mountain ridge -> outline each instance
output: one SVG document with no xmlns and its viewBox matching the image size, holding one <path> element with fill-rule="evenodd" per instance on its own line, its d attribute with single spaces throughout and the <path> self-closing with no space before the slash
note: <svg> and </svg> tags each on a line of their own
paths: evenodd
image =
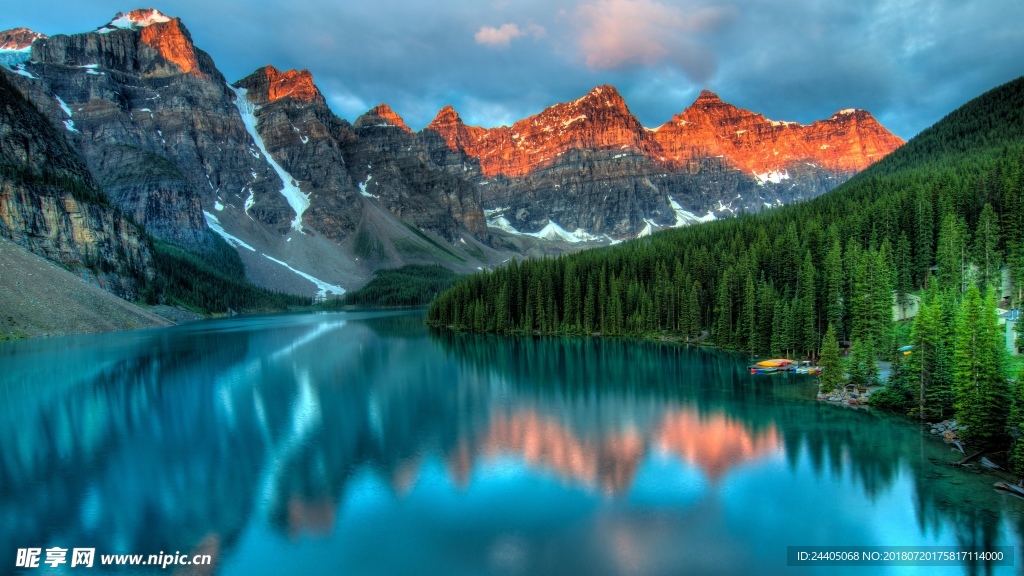
<svg viewBox="0 0 1024 576">
<path fill-rule="evenodd" d="M 511 258 L 576 250 L 587 242 L 615 242 L 661 229 L 810 198 L 834 187 L 875 158 L 868 140 L 888 131 L 861 129 L 875 121 L 863 112 L 838 113 L 818 126 L 816 137 L 828 139 L 832 126 L 847 126 L 838 138 L 851 143 L 822 162 L 805 142 L 776 156 L 769 147 L 719 143 L 754 122 L 765 135 L 792 135 L 799 127 L 727 105 L 713 92 L 703 92 L 687 110 L 689 124 L 644 128 L 614 85 L 598 85 L 576 100 L 557 103 L 510 126 L 489 129 L 467 125 L 452 106 L 443 107 L 429 126 L 414 133 L 387 103 L 377 105 L 351 123 L 333 113 L 309 70 L 282 70 L 268 64 L 230 85 L 209 55 L 197 47 L 182 21 L 150 8 L 121 13 L 94 31 L 49 37 L 22 29 L 0 34 L 11 47 L 0 50 L 2 73 L 51 120 L 79 153 L 112 202 L 160 240 L 200 251 L 210 249 L 210 231 L 218 233 L 238 251 L 250 276 L 266 288 L 290 291 L 357 288 L 381 267 L 438 262 L 462 272 L 493 266 Z M 885 140 L 875 147 L 883 152 L 899 142 Z M 683 141 L 692 132 L 708 141 Z"/>
</svg>

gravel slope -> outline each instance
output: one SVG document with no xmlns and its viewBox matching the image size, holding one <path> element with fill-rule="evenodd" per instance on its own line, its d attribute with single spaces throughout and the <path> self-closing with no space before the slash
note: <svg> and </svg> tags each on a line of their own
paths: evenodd
<svg viewBox="0 0 1024 576">
<path fill-rule="evenodd" d="M 0 338 L 44 336 L 77 333 L 91 333 L 165 326 L 173 323 L 108 293 L 60 267 L 5 239 L 0 238 Z"/>
</svg>

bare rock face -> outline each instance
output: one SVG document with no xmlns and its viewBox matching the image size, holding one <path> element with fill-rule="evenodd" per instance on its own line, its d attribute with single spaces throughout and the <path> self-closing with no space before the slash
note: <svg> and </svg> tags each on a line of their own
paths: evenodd
<svg viewBox="0 0 1024 576">
<path fill-rule="evenodd" d="M 356 122 L 356 128 L 332 113 L 307 71 L 280 71 L 268 65 L 235 84 L 256 108 L 257 128 L 267 150 L 294 179 L 302 192 L 308 196 L 309 206 L 303 215 L 303 224 L 335 241 L 341 242 L 357 229 L 366 202 L 378 203 L 394 215 L 418 228 L 432 231 L 454 243 L 464 230 L 482 239 L 488 236 L 478 193 L 472 184 L 454 177 L 413 155 L 399 156 L 388 151 L 393 148 L 408 147 L 416 140 L 399 116 L 388 108 L 379 106 Z"/>
<path fill-rule="evenodd" d="M 408 134 L 412 134 L 413 132 L 399 115 L 385 103 L 381 103 L 368 111 L 357 119 L 354 125 L 355 129 L 361 129 L 373 127 L 396 127 Z"/>
<path fill-rule="evenodd" d="M 249 100 L 259 106 L 286 98 L 301 102 L 314 102 L 320 104 L 326 104 L 325 99 L 314 84 L 311 73 L 307 70 L 281 72 L 272 66 L 266 66 L 245 79 Z"/>
<path fill-rule="evenodd" d="M 37 254 L 77 272 L 107 290 L 127 299 L 137 299 L 144 283 L 155 278 L 155 270 L 147 240 L 143 232 L 110 205 L 77 152 L 71 149 L 63 136 L 8 82 L 13 75 L 0 69 L 0 234 Z"/>
<path fill-rule="evenodd" d="M 202 250 L 210 240 L 201 207 L 211 210 L 217 202 L 245 207 L 248 215 L 284 233 L 296 215 L 281 194 L 282 182 L 251 138 L 235 104 L 235 96 L 209 56 L 194 46 L 186 27 L 178 20 L 149 9 L 120 14 L 95 32 L 38 39 L 32 45 L 31 59 L 22 65 L 26 74 L 14 78 L 18 88 L 59 126 L 65 126 L 68 139 L 82 153 L 91 171 L 112 193 L 116 202 L 159 238 Z M 160 166 L 160 175 L 147 174 Z M 176 174 L 164 169 L 173 164 Z"/>
<path fill-rule="evenodd" d="M 308 197 L 308 206 L 302 214 L 302 228 L 316 231 L 335 241 L 342 241 L 355 230 L 359 222 L 361 198 L 347 171 L 343 151 L 338 138 L 346 138 L 349 130 L 346 122 L 338 118 L 330 111 L 308 72 L 282 72 L 268 65 L 234 84 L 254 107 L 253 113 L 257 122 L 255 127 L 267 151 L 294 181 L 299 190 Z"/>
</svg>

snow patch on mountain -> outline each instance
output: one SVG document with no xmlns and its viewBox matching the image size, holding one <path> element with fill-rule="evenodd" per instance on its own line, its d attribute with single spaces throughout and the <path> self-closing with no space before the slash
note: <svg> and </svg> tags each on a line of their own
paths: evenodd
<svg viewBox="0 0 1024 576">
<path fill-rule="evenodd" d="M 31 46 L 19 49 L 0 49 L 0 64 L 13 72 L 18 66 L 28 62 L 31 58 Z"/>
<path fill-rule="evenodd" d="M 783 180 L 791 178 L 790 177 L 787 171 L 774 170 L 763 174 L 753 171 L 754 176 L 758 183 L 758 185 L 763 185 L 768 182 L 771 182 L 778 185 Z"/>
<path fill-rule="evenodd" d="M 252 137 L 256 145 L 283 182 L 283 187 L 280 192 L 286 199 L 291 207 L 295 211 L 296 216 L 291 225 L 293 229 L 302 232 L 302 215 L 310 205 L 309 196 L 301 191 L 295 179 L 286 171 L 282 168 L 266 149 L 264 142 L 257 130 L 257 120 L 255 113 L 258 108 L 247 99 L 247 88 L 237 88 L 227 85 L 236 95 L 235 103 L 247 130 Z"/>
<path fill-rule="evenodd" d="M 239 247 L 255 252 L 255 248 L 227 232 L 224 229 L 216 216 L 204 210 L 203 213 L 208 227 L 230 244 Z"/>
<path fill-rule="evenodd" d="M 266 254 L 261 254 L 266 258 L 290 270 L 296 274 L 314 283 L 318 289 L 318 295 L 325 298 L 327 291 L 339 296 L 345 293 L 344 289 L 338 286 L 330 284 L 310 275 L 300 271 L 294 268 L 285 262 L 272 257 Z"/>
<path fill-rule="evenodd" d="M 673 196 L 668 196 L 668 201 L 676 216 L 676 220 L 672 227 L 680 227 L 703 222 L 709 222 L 717 219 L 713 211 L 709 210 L 707 215 L 703 216 L 699 216 L 682 208 L 680 204 L 671 197 Z"/>
<path fill-rule="evenodd" d="M 360 191 L 361 195 L 370 198 L 379 199 L 379 195 L 375 195 L 367 191 L 367 187 L 372 179 L 372 175 L 368 174 L 366 181 L 358 184 Z"/>
<path fill-rule="evenodd" d="M 555 222 L 549 219 L 547 225 L 538 232 L 524 234 L 548 240 L 562 240 L 571 243 L 575 243 L 599 240 L 602 238 L 590 234 L 581 228 L 577 228 L 574 232 L 569 232 L 564 229 Z"/>
<path fill-rule="evenodd" d="M 509 208 L 504 208 L 484 210 L 488 226 L 516 235 L 528 236 L 555 241 L 562 241 L 573 243 L 610 240 L 607 236 L 598 236 L 591 234 L 582 228 L 578 228 L 571 232 L 564 229 L 555 222 L 549 219 L 547 225 L 537 232 L 522 232 L 516 229 L 502 213 Z"/>
<path fill-rule="evenodd" d="M 653 230 L 651 221 L 647 219 L 644 219 L 645 225 L 643 229 L 638 233 L 636 237 L 639 238 L 645 237 L 651 235 Z"/>
<path fill-rule="evenodd" d="M 508 220 L 503 216 L 498 216 L 500 217 L 488 220 L 488 226 L 500 229 L 511 234 L 515 234 L 517 235 L 521 234 L 518 230 L 514 228 Z"/>
<path fill-rule="evenodd" d="M 63 121 L 63 123 L 69 132 L 80 132 L 74 127 L 74 122 L 70 119 L 72 116 L 72 111 L 68 105 L 58 96 L 54 96 L 63 112 L 67 115 L 69 119 Z"/>
<path fill-rule="evenodd" d="M 117 29 L 133 30 L 138 28 L 145 27 L 158 23 L 163 23 L 170 22 L 171 18 L 154 9 L 139 10 L 126 13 L 118 13 L 112 21 L 105 26 L 100 28 L 97 32 L 104 33 L 110 33 Z"/>
</svg>

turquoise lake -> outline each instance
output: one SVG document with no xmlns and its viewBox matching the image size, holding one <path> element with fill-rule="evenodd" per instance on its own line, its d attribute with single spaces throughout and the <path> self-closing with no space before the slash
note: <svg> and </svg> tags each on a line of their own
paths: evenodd
<svg viewBox="0 0 1024 576">
<path fill-rule="evenodd" d="M 420 311 L 238 317 L 154 330 L 0 343 L 0 549 L 1 573 L 290 575 L 493 574 L 1016 574 L 1022 564 L 876 567 L 787 566 L 787 546 L 1014 546 L 1019 554 L 1024 524 L 1024 501 L 993 490 L 991 474 L 946 466 L 960 454 L 912 422 L 873 411 L 818 404 L 813 376 L 749 374 L 745 357 L 711 350 L 631 340 L 505 338 L 430 332 Z M 17 548 L 92 547 L 100 554 L 210 554 L 214 564 L 206 567 L 14 567 Z"/>
</svg>

